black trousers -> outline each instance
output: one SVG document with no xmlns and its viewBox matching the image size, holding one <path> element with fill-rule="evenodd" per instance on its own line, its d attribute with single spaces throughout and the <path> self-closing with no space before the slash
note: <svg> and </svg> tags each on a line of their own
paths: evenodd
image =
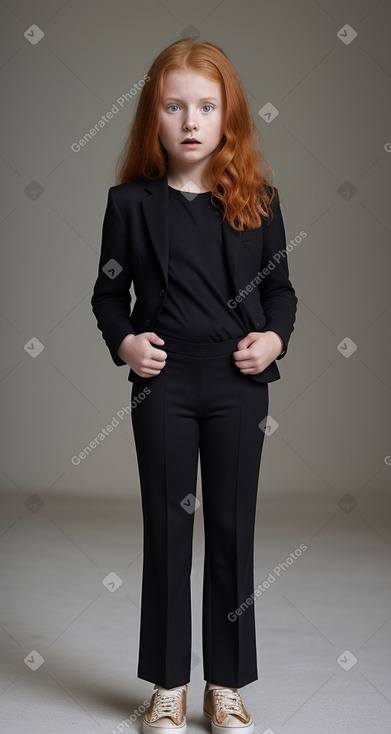
<svg viewBox="0 0 391 734">
<path fill-rule="evenodd" d="M 138 670 L 136 676 L 169 689 L 189 682 L 192 651 L 191 588 L 192 549 L 194 514 L 200 506 L 196 497 L 198 455 L 200 460 L 204 530 L 204 562 L 202 620 L 202 638 L 204 679 L 215 684 L 238 688 L 258 679 L 254 603 L 254 535 L 258 481 L 264 433 L 258 425 L 268 413 L 268 385 L 255 382 L 236 367 L 232 353 L 241 337 L 227 341 L 210 343 L 190 343 L 166 337 L 159 333 L 166 343 L 160 347 L 168 353 L 166 364 L 160 374 L 146 378 L 137 376 L 131 387 L 131 415 L 139 473 L 143 519 L 143 563 Z M 252 598 L 241 613 L 240 606 L 252 594 Z"/>
</svg>

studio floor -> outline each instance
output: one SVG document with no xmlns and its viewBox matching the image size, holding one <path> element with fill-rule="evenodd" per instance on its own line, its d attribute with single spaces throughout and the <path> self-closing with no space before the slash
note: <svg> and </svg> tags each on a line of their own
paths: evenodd
<svg viewBox="0 0 391 734">
<path fill-rule="evenodd" d="M 64 497 L 49 492 L 22 497 L 16 494 L 4 495 L 0 534 L 1 574 L 1 655 L 0 716 L 1 730 L 14 734 L 141 732 L 141 717 L 153 691 L 153 684 L 136 677 L 142 562 L 142 520 L 140 503 L 135 500 Z M 368 734 L 388 734 L 391 730 L 391 673 L 390 656 L 391 610 L 389 506 L 362 501 L 356 508 L 350 497 L 339 505 L 334 498 L 321 501 L 316 495 L 294 499 L 289 493 L 274 500 L 258 495 L 254 587 L 262 591 L 255 599 L 259 679 L 240 689 L 244 704 L 254 718 L 256 734 Z M 203 549 L 202 503 L 195 513 L 193 569 L 192 573 L 193 653 L 187 712 L 188 732 L 210 732 L 210 721 L 202 714 L 203 677 L 201 623 Z"/>
</svg>

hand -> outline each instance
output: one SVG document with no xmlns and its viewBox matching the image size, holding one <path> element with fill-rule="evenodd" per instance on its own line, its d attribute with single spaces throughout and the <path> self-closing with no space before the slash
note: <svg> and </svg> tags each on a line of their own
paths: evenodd
<svg viewBox="0 0 391 734">
<path fill-rule="evenodd" d="M 155 332 L 144 332 L 137 335 L 133 334 L 128 334 L 121 343 L 117 351 L 120 358 L 129 365 L 136 374 L 141 377 L 147 377 L 159 375 L 161 370 L 166 364 L 167 353 L 163 350 L 152 347 L 151 344 L 164 344 L 164 340 L 158 336 Z"/>
<path fill-rule="evenodd" d="M 261 372 L 279 356 L 284 348 L 284 344 L 282 339 L 275 331 L 268 331 L 264 332 L 250 332 L 241 340 L 237 343 L 238 351 L 232 352 L 236 365 L 243 374 L 257 374 Z"/>
</svg>

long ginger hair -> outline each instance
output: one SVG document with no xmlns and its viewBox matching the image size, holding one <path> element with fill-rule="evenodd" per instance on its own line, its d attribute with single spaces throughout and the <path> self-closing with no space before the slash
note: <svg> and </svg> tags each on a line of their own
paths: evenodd
<svg viewBox="0 0 391 734">
<path fill-rule="evenodd" d="M 235 69 L 222 49 L 207 41 L 191 38 L 183 38 L 164 49 L 152 63 L 140 94 L 136 111 L 125 145 L 116 164 L 116 183 L 121 184 L 136 179 L 160 179 L 167 170 L 168 162 L 167 153 L 158 139 L 161 100 L 163 96 L 165 75 L 172 70 L 193 70 L 220 84 L 225 107 L 224 132 L 222 139 L 212 155 L 207 172 L 208 179 L 212 181 L 212 197 L 221 202 L 224 217 L 235 230 L 240 231 L 262 226 L 261 215 L 271 220 L 273 216 L 271 202 L 278 191 L 274 185 L 274 171 L 264 155 L 260 134 L 250 113 L 242 84 Z"/>
</svg>

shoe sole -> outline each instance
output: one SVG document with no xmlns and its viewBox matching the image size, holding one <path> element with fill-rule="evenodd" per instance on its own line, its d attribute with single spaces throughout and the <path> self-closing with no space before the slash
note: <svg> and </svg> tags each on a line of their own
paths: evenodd
<svg viewBox="0 0 391 734">
<path fill-rule="evenodd" d="M 167 727 L 163 727 L 155 725 L 149 723 L 143 719 L 142 724 L 143 734 L 169 734 L 176 731 L 180 732 L 180 734 L 185 734 L 187 726 L 185 719 L 182 725 L 175 725 L 173 721 L 173 726 Z"/>
<path fill-rule="evenodd" d="M 233 734 L 253 734 L 254 730 L 254 723 L 252 719 L 248 724 L 243 724 L 242 726 L 234 727 L 226 727 L 221 725 L 215 724 L 211 715 L 204 710 L 203 711 L 204 715 L 207 716 L 211 723 L 212 731 L 213 734 L 222 734 L 222 732 Z"/>
</svg>

